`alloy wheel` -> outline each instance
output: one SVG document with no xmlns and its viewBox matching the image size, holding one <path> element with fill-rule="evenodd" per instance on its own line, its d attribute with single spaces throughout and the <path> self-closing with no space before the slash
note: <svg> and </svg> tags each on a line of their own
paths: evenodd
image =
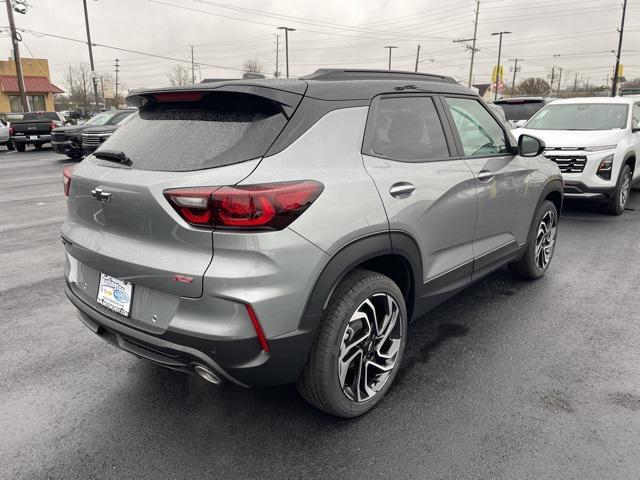
<svg viewBox="0 0 640 480">
<path fill-rule="evenodd" d="M 346 327 L 340 347 L 338 361 L 338 380 L 343 393 L 351 400 L 359 403 L 367 401 L 376 395 L 388 381 L 397 362 L 402 340 L 402 323 L 400 307 L 392 296 L 385 293 L 377 293 L 370 296 L 355 310 Z"/>
<path fill-rule="evenodd" d="M 542 271 L 546 269 L 550 261 L 553 254 L 555 244 L 557 229 L 557 217 L 554 211 L 548 210 L 541 219 L 536 238 L 535 259 L 537 268 Z"/>
<path fill-rule="evenodd" d="M 624 177 L 619 196 L 619 201 L 620 207 L 624 210 L 628 201 L 630 195 L 631 183 L 632 174 L 630 173 Z"/>
</svg>

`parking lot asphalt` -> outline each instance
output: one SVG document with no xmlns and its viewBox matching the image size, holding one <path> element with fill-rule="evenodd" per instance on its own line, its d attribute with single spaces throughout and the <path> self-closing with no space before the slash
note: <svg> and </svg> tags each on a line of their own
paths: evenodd
<svg viewBox="0 0 640 480">
<path fill-rule="evenodd" d="M 0 463 L 1 479 L 88 478 L 359 479 L 381 478 L 494 479 L 627 479 L 640 477 L 640 192 L 632 195 L 628 211 L 619 217 L 609 216 L 590 206 L 569 204 L 562 217 L 556 254 L 547 276 L 534 283 L 514 281 L 504 269 L 485 278 L 410 326 L 407 350 L 400 375 L 382 403 L 370 413 L 356 420 L 338 420 L 316 410 L 299 397 L 294 386 L 247 390 L 232 386 L 214 387 L 198 378 L 153 366 L 101 341 L 77 320 L 74 309 L 63 294 L 62 253 L 59 230 L 65 214 L 61 172 L 70 161 L 48 150 L 21 153 L 0 151 Z"/>
</svg>

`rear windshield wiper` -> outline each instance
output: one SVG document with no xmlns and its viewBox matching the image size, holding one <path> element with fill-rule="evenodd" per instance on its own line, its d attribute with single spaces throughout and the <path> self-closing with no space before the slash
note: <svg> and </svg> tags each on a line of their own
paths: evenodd
<svg viewBox="0 0 640 480">
<path fill-rule="evenodd" d="M 132 161 L 129 158 L 124 152 L 117 150 L 100 150 L 95 152 L 94 155 L 96 158 L 104 160 L 117 162 L 128 166 L 132 165 Z"/>
</svg>

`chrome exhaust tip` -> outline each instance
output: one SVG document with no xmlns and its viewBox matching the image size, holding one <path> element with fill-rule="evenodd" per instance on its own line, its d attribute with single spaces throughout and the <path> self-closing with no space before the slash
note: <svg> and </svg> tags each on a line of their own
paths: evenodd
<svg viewBox="0 0 640 480">
<path fill-rule="evenodd" d="M 213 384 L 218 385 L 222 384 L 221 378 L 209 369 L 202 365 L 196 364 L 193 368 L 195 373 L 206 381 Z"/>
</svg>

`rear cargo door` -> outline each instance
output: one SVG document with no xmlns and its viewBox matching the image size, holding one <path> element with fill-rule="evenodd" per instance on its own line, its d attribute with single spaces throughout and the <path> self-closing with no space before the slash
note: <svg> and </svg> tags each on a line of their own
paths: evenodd
<svg viewBox="0 0 640 480">
<path fill-rule="evenodd" d="M 216 91 L 193 95 L 178 95 L 143 98 L 141 109 L 110 137 L 96 153 L 77 165 L 73 172 L 68 202 L 68 216 L 62 231 L 69 262 L 67 279 L 75 293 L 89 301 L 95 302 L 101 273 L 133 284 L 133 296 L 147 295 L 159 301 L 165 296 L 199 297 L 202 293 L 202 278 L 213 257 L 212 230 L 188 225 L 171 206 L 162 192 L 167 189 L 189 187 L 235 185 L 250 174 L 289 120 L 287 114 L 277 102 L 259 95 L 226 91 Z M 116 152 L 127 157 L 126 162 L 102 158 L 100 152 Z"/>
</svg>

